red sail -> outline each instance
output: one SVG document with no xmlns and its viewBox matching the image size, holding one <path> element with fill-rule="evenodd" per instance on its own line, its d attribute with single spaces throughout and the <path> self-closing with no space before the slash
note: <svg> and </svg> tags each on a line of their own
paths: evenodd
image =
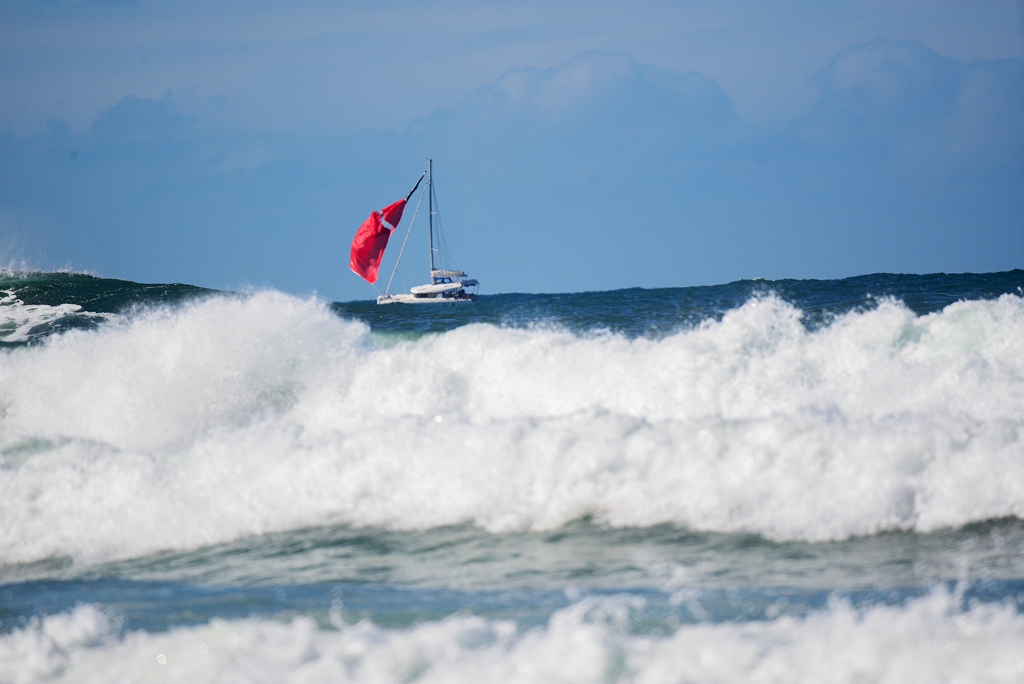
<svg viewBox="0 0 1024 684">
<path fill-rule="evenodd" d="M 401 220 L 406 204 L 406 200 L 402 199 L 381 210 L 383 222 L 390 225 L 392 229 L 396 227 Z"/>
<path fill-rule="evenodd" d="M 373 212 L 363 223 L 358 230 L 352 242 L 350 253 L 350 269 L 372 284 L 377 281 L 379 267 L 392 230 L 397 226 L 402 216 L 406 202 L 404 198 L 378 212 Z"/>
</svg>

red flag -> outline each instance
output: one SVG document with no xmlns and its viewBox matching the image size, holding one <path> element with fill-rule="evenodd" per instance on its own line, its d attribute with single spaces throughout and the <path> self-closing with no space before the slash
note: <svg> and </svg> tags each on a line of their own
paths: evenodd
<svg viewBox="0 0 1024 684">
<path fill-rule="evenodd" d="M 390 205 L 379 212 L 373 212 L 363 223 L 358 230 L 352 242 L 350 253 L 350 269 L 372 284 L 377 281 L 379 267 L 392 230 L 397 226 L 401 218 L 407 201 L 403 199 Z"/>
<path fill-rule="evenodd" d="M 381 210 L 382 215 L 382 219 L 386 224 L 390 224 L 392 229 L 396 227 L 401 220 L 406 204 L 406 200 L 402 199 Z"/>
</svg>

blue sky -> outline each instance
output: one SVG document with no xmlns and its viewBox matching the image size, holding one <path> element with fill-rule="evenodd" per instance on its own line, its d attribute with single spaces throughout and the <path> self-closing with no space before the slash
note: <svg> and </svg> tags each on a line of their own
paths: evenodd
<svg viewBox="0 0 1024 684">
<path fill-rule="evenodd" d="M 376 293 L 347 269 L 348 243 L 365 215 L 403 196 L 433 156 L 446 226 L 460 266 L 482 281 L 482 292 L 561 291 L 710 284 L 752 277 L 832 278 L 874 272 L 996 271 L 1024 266 L 1024 2 L 1013 1 L 717 2 L 392 2 L 12 1 L 0 9 L 0 262 L 44 270 L 66 267 L 140 281 L 176 281 L 223 288 L 268 286 L 340 300 L 369 298 Z M 426 247 L 415 233 L 396 283 L 406 287 L 424 280 Z"/>
</svg>

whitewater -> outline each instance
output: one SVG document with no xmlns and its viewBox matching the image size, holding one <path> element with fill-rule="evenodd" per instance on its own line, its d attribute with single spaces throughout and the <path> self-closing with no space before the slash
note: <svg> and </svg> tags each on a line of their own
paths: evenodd
<svg viewBox="0 0 1024 684">
<path fill-rule="evenodd" d="M 338 304 L 271 291 L 237 294 L 113 281 L 72 274 L 6 274 L 0 287 L 0 682 L 63 681 L 1022 681 L 1024 665 L 1024 271 L 967 276 L 879 276 L 839 281 L 750 281 L 706 288 L 483 297 L 472 312 L 384 312 L 364 303 Z"/>
</svg>

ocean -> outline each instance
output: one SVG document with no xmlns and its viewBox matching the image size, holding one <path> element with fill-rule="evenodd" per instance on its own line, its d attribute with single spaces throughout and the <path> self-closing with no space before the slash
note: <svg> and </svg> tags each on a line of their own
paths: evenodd
<svg viewBox="0 0 1024 684">
<path fill-rule="evenodd" d="M 330 302 L 271 291 L 224 293 L 186 285 L 148 285 L 71 273 L 0 273 L 0 682 L 1023 682 L 1024 666 L 1024 270 L 991 274 L 873 275 L 837 280 L 753 280 L 706 287 L 483 296 L 476 304 L 432 307 Z"/>
</svg>

